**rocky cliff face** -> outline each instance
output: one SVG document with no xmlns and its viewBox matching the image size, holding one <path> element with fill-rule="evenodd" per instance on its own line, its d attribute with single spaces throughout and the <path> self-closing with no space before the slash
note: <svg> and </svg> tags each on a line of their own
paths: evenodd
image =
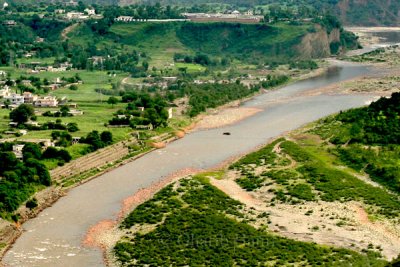
<svg viewBox="0 0 400 267">
<path fill-rule="evenodd" d="M 315 58 L 320 58 L 327 57 L 331 55 L 331 43 L 340 43 L 340 36 L 341 34 L 339 29 L 334 29 L 328 34 L 326 30 L 319 26 L 317 26 L 315 32 L 306 34 L 303 38 L 301 42 L 296 48 L 298 49 L 300 57 L 304 59 Z"/>
</svg>

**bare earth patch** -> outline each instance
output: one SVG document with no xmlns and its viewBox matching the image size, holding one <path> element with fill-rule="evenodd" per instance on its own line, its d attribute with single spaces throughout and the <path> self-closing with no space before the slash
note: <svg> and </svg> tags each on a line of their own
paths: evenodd
<svg viewBox="0 0 400 267">
<path fill-rule="evenodd" d="M 260 190 L 248 192 L 241 188 L 234 180 L 236 178 L 232 173 L 223 180 L 211 179 L 211 183 L 218 188 L 234 199 L 240 201 L 256 213 L 252 215 L 256 220 L 254 226 L 259 227 L 269 223 L 268 229 L 282 236 L 302 241 L 314 242 L 322 244 L 359 250 L 368 248 L 368 244 L 373 244 L 373 248 L 380 248 L 382 255 L 389 259 L 395 258 L 400 252 L 400 226 L 393 223 L 388 220 L 383 220 L 371 222 L 367 214 L 361 204 L 356 202 L 349 202 L 345 203 L 320 201 L 294 205 L 286 204 L 278 204 L 271 206 L 266 200 L 268 192 L 264 190 Z M 256 216 L 262 213 L 269 213 L 268 221 L 260 219 Z"/>
<path fill-rule="evenodd" d="M 200 122 L 198 122 L 195 128 L 196 130 L 216 128 L 232 124 L 254 115 L 263 109 L 251 108 L 238 107 L 236 108 L 228 108 L 215 113 L 209 115 L 205 115 Z"/>
</svg>

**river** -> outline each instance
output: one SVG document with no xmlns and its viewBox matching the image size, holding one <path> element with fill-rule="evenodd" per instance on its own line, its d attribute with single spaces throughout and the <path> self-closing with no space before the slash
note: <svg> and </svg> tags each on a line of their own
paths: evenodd
<svg viewBox="0 0 400 267">
<path fill-rule="evenodd" d="M 367 66 L 338 63 L 338 66 L 331 67 L 328 72 L 318 77 L 295 83 L 280 89 L 260 95 L 245 103 L 244 106 L 263 109 L 259 113 L 233 125 L 221 128 L 194 132 L 162 149 L 154 151 L 135 161 L 113 170 L 87 183 L 73 189 L 65 196 L 34 218 L 23 225 L 24 232 L 5 256 L 3 261 L 6 266 L 53 266 L 86 266 L 104 266 L 101 251 L 93 248 L 82 247 L 81 243 L 88 229 L 102 220 L 115 219 L 121 208 L 121 201 L 141 189 L 149 186 L 167 176 L 185 168 L 206 169 L 217 165 L 230 158 L 244 153 L 287 131 L 295 129 L 307 123 L 341 110 L 362 106 L 370 102 L 375 97 L 367 95 L 322 95 L 307 96 L 307 91 L 326 86 L 362 75 L 367 75 L 375 71 Z M 223 132 L 231 132 L 229 136 L 223 134 Z"/>
</svg>

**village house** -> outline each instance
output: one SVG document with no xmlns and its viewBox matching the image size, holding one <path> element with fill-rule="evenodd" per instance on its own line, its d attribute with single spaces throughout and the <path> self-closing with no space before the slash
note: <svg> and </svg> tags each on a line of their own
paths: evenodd
<svg viewBox="0 0 400 267">
<path fill-rule="evenodd" d="M 49 84 L 51 85 L 43 86 L 43 88 L 50 90 L 48 91 L 53 91 L 58 89 L 60 86 L 59 84 Z"/>
<path fill-rule="evenodd" d="M 60 63 L 60 64 L 59 68 L 72 69 L 73 65 L 74 64 L 67 62 L 63 62 L 65 63 Z"/>
<path fill-rule="evenodd" d="M 59 77 L 56 78 L 52 81 L 56 84 L 62 84 L 63 82 L 63 80 Z"/>
<path fill-rule="evenodd" d="M 89 18 L 90 17 L 81 12 L 69 12 L 66 14 L 66 18 L 69 20 L 73 20 L 76 19 L 81 20 L 85 20 Z"/>
<path fill-rule="evenodd" d="M 21 83 L 22 85 L 27 86 L 31 86 L 31 81 L 29 80 L 22 80 Z"/>
<path fill-rule="evenodd" d="M 92 61 L 94 66 L 103 64 L 105 60 L 105 58 L 101 56 L 94 56 L 88 59 Z"/>
<path fill-rule="evenodd" d="M 83 115 L 85 113 L 83 111 L 79 110 L 73 110 L 75 109 L 71 110 L 67 113 L 73 116 Z"/>
<path fill-rule="evenodd" d="M 57 9 L 53 12 L 56 14 L 64 14 L 65 12 L 65 10 L 63 9 Z"/>
<path fill-rule="evenodd" d="M 11 93 L 10 89 L 6 84 L 3 88 L 3 89 L 0 90 L 0 97 L 6 98 L 5 97 L 10 95 Z"/>
<path fill-rule="evenodd" d="M 115 17 L 115 21 L 120 22 L 130 22 L 135 21 L 134 17 L 130 16 L 120 16 L 116 18 Z"/>
<path fill-rule="evenodd" d="M 87 8 L 83 11 L 88 15 L 91 16 L 92 15 L 96 15 L 96 13 L 95 9 L 91 8 Z"/>
<path fill-rule="evenodd" d="M 15 155 L 17 159 L 22 159 L 23 157 L 23 149 L 25 145 L 17 144 L 18 145 L 13 145 L 13 152 Z"/>
<path fill-rule="evenodd" d="M 57 107 L 58 105 L 58 100 L 53 96 L 44 96 L 46 97 L 39 98 L 35 101 L 34 105 L 37 107 Z"/>
<path fill-rule="evenodd" d="M 12 106 L 13 105 L 18 106 L 24 103 L 24 97 L 19 94 L 13 93 L 4 97 L 5 100 L 9 100 Z"/>
<path fill-rule="evenodd" d="M 29 121 L 25 123 L 27 126 L 31 126 L 38 127 L 40 126 L 38 122 L 34 121 Z"/>
<path fill-rule="evenodd" d="M 78 6 L 78 2 L 74 1 L 75 0 L 70 0 L 70 1 L 65 3 L 66 6 L 71 6 L 75 7 Z"/>
<path fill-rule="evenodd" d="M 35 95 L 30 92 L 25 92 L 23 93 L 24 103 L 33 103 L 37 100 L 38 96 Z"/>
<path fill-rule="evenodd" d="M 168 119 L 172 119 L 173 115 L 173 109 L 172 108 L 168 108 Z"/>
<path fill-rule="evenodd" d="M 15 26 L 16 25 L 16 21 L 12 20 L 5 20 L 7 21 L 3 21 L 3 25 L 8 26 Z"/>
</svg>

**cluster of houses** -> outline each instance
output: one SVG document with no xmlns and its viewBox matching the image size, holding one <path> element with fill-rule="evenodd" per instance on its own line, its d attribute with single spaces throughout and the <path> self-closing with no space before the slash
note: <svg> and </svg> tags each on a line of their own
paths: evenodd
<svg viewBox="0 0 400 267">
<path fill-rule="evenodd" d="M 191 21 L 198 22 L 212 21 L 231 22 L 253 23 L 257 23 L 262 21 L 265 17 L 260 15 L 255 15 L 254 16 L 253 11 L 249 10 L 249 11 L 242 13 L 236 10 L 226 13 L 183 13 L 182 15 L 186 18 Z"/>
<path fill-rule="evenodd" d="M 21 69 L 29 69 L 29 73 L 50 72 L 64 72 L 70 70 L 72 70 L 73 66 L 73 64 L 68 62 L 64 62 L 59 64 L 54 65 L 47 65 L 43 64 L 40 62 L 33 62 L 35 61 L 28 63 L 22 63 L 18 64 L 18 68 Z M 29 58 L 30 58 L 36 55 L 35 54 L 30 52 L 24 55 L 24 57 Z"/>
<path fill-rule="evenodd" d="M 25 103 L 34 105 L 36 107 L 57 107 L 59 103 L 56 97 L 52 96 L 42 96 L 42 97 L 35 95 L 30 92 L 24 92 L 23 94 L 19 94 L 12 92 L 10 88 L 7 86 L 0 90 L 0 97 L 2 97 L 5 103 L 7 100 L 9 104 L 8 106 L 11 108 L 15 108 L 19 106 L 20 105 Z M 2 106 L 3 108 L 7 105 L 3 104 Z"/>
<path fill-rule="evenodd" d="M 198 22 L 207 21 L 212 21 L 233 22 L 256 23 L 263 21 L 264 17 L 259 15 L 254 15 L 252 10 L 247 11 L 243 13 L 236 10 L 225 13 L 184 13 L 181 15 L 185 18 L 181 19 L 139 19 L 132 16 L 120 16 L 114 19 L 117 22 L 139 22 L 143 21 L 150 22 L 171 22 L 176 21 L 180 22 L 187 21 L 200 21 Z"/>
<path fill-rule="evenodd" d="M 176 22 L 191 21 L 188 19 L 139 19 L 132 16 L 120 16 L 114 19 L 116 20 L 114 21 L 119 22 L 139 22 L 143 21 L 150 22 Z"/>
<path fill-rule="evenodd" d="M 96 14 L 96 10 L 93 8 L 87 8 L 82 12 L 73 11 L 65 13 L 65 18 L 68 20 L 86 20 L 90 18 L 93 19 L 99 19 L 103 18 L 103 16 L 99 14 Z M 57 13 L 55 14 L 64 14 L 65 12 L 65 10 L 59 9 L 54 11 Z"/>
<path fill-rule="evenodd" d="M 34 140 L 24 140 L 25 143 L 35 143 L 39 144 L 43 146 L 43 149 L 45 149 L 49 147 L 55 147 L 55 143 L 52 140 L 48 139 L 36 139 Z M 15 155 L 17 159 L 23 159 L 23 149 L 25 145 L 23 144 L 16 144 L 14 145 L 13 146 L 13 152 Z"/>
</svg>

